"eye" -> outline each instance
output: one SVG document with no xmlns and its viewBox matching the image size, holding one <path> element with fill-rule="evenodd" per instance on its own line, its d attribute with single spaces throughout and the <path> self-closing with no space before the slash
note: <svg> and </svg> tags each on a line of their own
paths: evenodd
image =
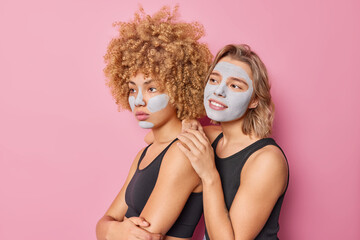
<svg viewBox="0 0 360 240">
<path fill-rule="evenodd" d="M 136 90 L 134 88 L 130 88 L 129 90 L 130 94 L 132 94 L 136 92 Z"/>
<path fill-rule="evenodd" d="M 152 93 L 153 93 L 157 91 L 157 89 L 153 87 L 151 87 L 147 90 Z"/>
<path fill-rule="evenodd" d="M 213 78 L 210 78 L 209 81 L 210 84 L 216 84 L 217 82 L 217 80 Z"/>
<path fill-rule="evenodd" d="M 243 89 L 239 86 L 235 84 L 230 84 L 230 87 L 236 89 L 241 89 L 239 90 Z"/>
</svg>

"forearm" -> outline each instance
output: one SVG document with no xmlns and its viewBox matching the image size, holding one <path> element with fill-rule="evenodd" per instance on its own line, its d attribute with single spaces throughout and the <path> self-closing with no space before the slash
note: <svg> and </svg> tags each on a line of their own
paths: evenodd
<svg viewBox="0 0 360 240">
<path fill-rule="evenodd" d="M 229 215 L 229 213 L 226 207 L 220 177 L 216 170 L 206 178 L 208 179 L 203 179 L 203 192 L 204 210 L 204 214 L 206 226 L 209 236 L 211 240 L 218 240 L 225 239 L 230 240 L 235 239 L 231 221 Z"/>
</svg>

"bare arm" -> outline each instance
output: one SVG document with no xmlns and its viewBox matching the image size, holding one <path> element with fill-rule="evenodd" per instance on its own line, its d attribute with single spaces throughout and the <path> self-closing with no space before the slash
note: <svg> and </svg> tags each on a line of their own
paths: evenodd
<svg viewBox="0 0 360 240">
<path fill-rule="evenodd" d="M 122 188 L 103 217 L 98 221 L 96 228 L 96 234 L 98 240 L 127 239 L 161 239 L 161 234 L 151 234 L 144 230 L 139 227 L 145 227 L 150 224 L 142 218 L 138 218 L 134 217 L 128 219 L 124 217 L 128 208 L 125 201 L 125 192 L 128 185 L 130 181 L 136 170 L 138 161 L 140 157 L 142 151 L 140 151 L 133 162 L 126 180 Z"/>
<path fill-rule="evenodd" d="M 287 181 L 287 166 L 285 158 L 280 149 L 274 146 L 267 146 L 256 152 L 253 157 L 249 158 L 242 171 L 241 184 L 229 212 L 230 217 L 234 231 L 235 239 L 252 239 L 257 236 L 265 224 L 270 215 L 272 210 L 278 199 L 286 189 Z"/>
<path fill-rule="evenodd" d="M 145 218 L 151 225 L 145 228 L 148 232 L 166 234 L 175 222 L 182 210 L 191 192 L 200 184 L 200 180 L 196 173 L 189 162 L 179 149 L 175 142 L 169 149 L 165 155 L 161 165 L 158 178 L 155 186 L 140 216 Z"/>
<path fill-rule="evenodd" d="M 189 148 L 180 147 L 187 156 L 194 168 L 202 179 L 203 187 L 204 215 L 209 235 L 212 240 L 225 239 L 234 239 L 241 240 L 254 239 L 260 231 L 266 222 L 277 200 L 285 189 L 287 182 L 287 166 L 284 157 L 279 149 L 273 146 L 268 146 L 260 150 L 249 159 L 242 172 L 241 185 L 232 204 L 230 211 L 227 210 L 224 199 L 220 178 L 215 166 L 213 151 L 209 142 L 204 138 L 205 134 L 200 131 L 190 130 L 178 138 Z"/>
</svg>

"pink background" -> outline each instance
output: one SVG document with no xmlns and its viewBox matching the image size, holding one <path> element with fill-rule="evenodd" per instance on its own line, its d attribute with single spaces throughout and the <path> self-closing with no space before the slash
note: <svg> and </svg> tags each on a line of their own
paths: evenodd
<svg viewBox="0 0 360 240">
<path fill-rule="evenodd" d="M 143 138 L 146 132 L 138 127 L 129 112 L 117 112 L 116 106 L 104 83 L 103 68 L 103 57 L 108 42 L 115 33 L 111 23 L 118 20 L 129 20 L 137 8 L 137 1 L 114 1 L 64 0 L 60 1 L 38 0 L 27 1 L 1 0 L 0 5 L 0 229 L 0 239 L 95 239 L 95 224 L 104 213 L 122 186 L 131 162 L 139 148 L 145 145 Z M 313 239 L 360 239 L 360 147 L 360 114 L 358 90 L 360 86 L 359 58 L 360 54 L 360 2 L 353 0 L 331 1 L 289 1 L 283 0 L 265 1 L 196 1 L 154 1 L 141 2 L 148 13 L 153 13 L 164 4 L 180 3 L 181 19 L 188 21 L 197 20 L 204 24 L 208 35 L 204 38 L 214 54 L 226 43 L 248 43 L 258 52 L 268 67 L 272 82 L 272 92 L 277 111 L 274 137 L 286 152 L 291 170 L 290 186 L 282 208 L 280 238 L 296 240 Z"/>
</svg>

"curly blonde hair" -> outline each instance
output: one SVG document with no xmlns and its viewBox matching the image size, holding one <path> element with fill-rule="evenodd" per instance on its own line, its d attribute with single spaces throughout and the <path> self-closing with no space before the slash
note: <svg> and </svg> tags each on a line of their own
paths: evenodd
<svg viewBox="0 0 360 240">
<path fill-rule="evenodd" d="M 224 57 L 228 56 L 233 59 L 243 62 L 249 65 L 252 71 L 253 79 L 254 94 L 252 100 L 257 100 L 258 102 L 257 106 L 248 110 L 245 114 L 242 129 L 244 134 L 248 135 L 252 134 L 260 138 L 269 137 L 271 134 L 275 108 L 271 98 L 270 87 L 266 66 L 265 65 L 260 58 L 248 45 L 244 44 L 234 45 L 236 44 L 230 44 L 222 48 L 217 54 L 210 68 L 206 79 L 208 79 L 216 64 Z"/>
<path fill-rule="evenodd" d="M 107 79 L 107 84 L 120 109 L 131 109 L 128 102 L 129 90 L 128 83 L 131 77 L 135 77 L 137 73 L 142 73 L 147 77 L 151 77 L 155 79 L 159 82 L 159 90 L 167 93 L 170 99 L 170 102 L 177 112 L 177 117 L 181 120 L 188 118 L 198 118 L 204 114 L 203 97 L 206 75 L 212 59 L 212 55 L 206 44 L 197 42 L 204 34 L 204 29 L 202 25 L 197 22 L 190 23 L 178 22 L 178 5 L 172 10 L 166 6 L 152 16 L 147 15 L 141 7 L 135 14 L 134 20 L 127 22 L 118 22 L 113 24 L 119 28 L 119 36 L 111 40 L 108 46 L 106 55 L 104 57 L 106 65 L 104 72 Z"/>
</svg>

